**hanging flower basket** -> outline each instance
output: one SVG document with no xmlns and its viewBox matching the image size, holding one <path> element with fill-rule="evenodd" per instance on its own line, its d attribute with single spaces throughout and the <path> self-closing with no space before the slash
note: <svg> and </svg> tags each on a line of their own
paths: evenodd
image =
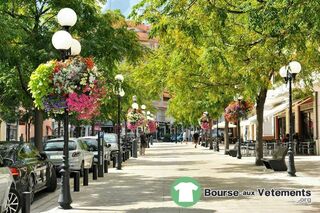
<svg viewBox="0 0 320 213">
<path fill-rule="evenodd" d="M 142 113 L 138 110 L 135 110 L 129 109 L 127 116 L 127 121 L 128 121 L 127 125 L 128 129 L 133 130 L 135 130 L 138 126 L 142 125 L 144 121 L 144 117 Z"/>
<path fill-rule="evenodd" d="M 64 109 L 68 109 L 69 112 L 75 114 L 78 120 L 88 120 L 96 116 L 100 113 L 100 106 L 102 97 L 104 97 L 106 93 L 106 89 L 104 87 L 104 82 L 101 75 L 95 66 L 92 58 L 83 58 L 79 56 L 74 58 L 71 58 L 63 62 L 53 60 L 39 66 L 31 75 L 29 85 L 28 85 L 34 99 L 34 102 L 37 108 L 44 109 L 48 112 L 53 113 L 63 113 Z"/>
<path fill-rule="evenodd" d="M 241 102 L 240 100 L 240 105 L 238 101 L 231 102 L 225 110 L 225 114 L 224 115 L 226 120 L 230 122 L 236 122 L 241 118 L 246 118 L 248 114 L 253 108 L 253 104 L 250 103 L 243 100 Z"/>
<path fill-rule="evenodd" d="M 208 130 L 210 127 L 209 123 L 209 119 L 207 115 L 205 114 L 203 114 L 199 120 L 200 127 L 204 130 Z"/>
</svg>

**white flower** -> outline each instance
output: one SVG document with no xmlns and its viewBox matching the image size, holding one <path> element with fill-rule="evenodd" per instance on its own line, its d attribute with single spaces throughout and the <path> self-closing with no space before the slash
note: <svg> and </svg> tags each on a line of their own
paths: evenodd
<svg viewBox="0 0 320 213">
<path fill-rule="evenodd" d="M 89 78 L 89 82 L 92 83 L 94 82 L 95 78 L 94 76 L 90 76 Z"/>
</svg>

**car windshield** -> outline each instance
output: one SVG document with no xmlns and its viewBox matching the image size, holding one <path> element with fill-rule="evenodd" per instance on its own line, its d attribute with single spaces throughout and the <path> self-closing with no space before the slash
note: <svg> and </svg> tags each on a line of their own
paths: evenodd
<svg viewBox="0 0 320 213">
<path fill-rule="evenodd" d="M 64 143 L 63 141 L 49 141 L 45 144 L 44 151 L 63 151 Z M 73 141 L 69 141 L 68 145 L 69 149 L 69 151 L 77 149 L 76 148 L 76 143 Z"/>
<path fill-rule="evenodd" d="M 85 143 L 87 145 L 88 149 L 88 150 L 93 151 L 98 151 L 98 143 L 96 139 L 91 139 L 85 138 L 87 139 L 82 139 L 83 143 Z"/>
<path fill-rule="evenodd" d="M 18 145 L 19 144 L 14 144 L 6 143 L 4 144 L 0 144 L 0 154 L 2 158 L 8 158 L 12 159 L 13 156 L 15 152 Z"/>
<path fill-rule="evenodd" d="M 105 134 L 104 137 L 108 144 L 109 143 L 117 143 L 117 138 L 116 134 Z"/>
</svg>

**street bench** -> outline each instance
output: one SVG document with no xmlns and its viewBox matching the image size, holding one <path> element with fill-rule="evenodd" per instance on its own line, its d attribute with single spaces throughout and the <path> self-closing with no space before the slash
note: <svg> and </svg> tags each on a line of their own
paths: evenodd
<svg viewBox="0 0 320 213">
<path fill-rule="evenodd" d="M 267 169 L 272 169 L 275 171 L 287 171 L 287 167 L 285 161 L 285 157 L 287 154 L 288 149 L 285 147 L 279 147 L 273 154 L 271 159 L 265 158 L 262 159 L 263 164 L 264 164 Z"/>
<path fill-rule="evenodd" d="M 228 154 L 233 157 L 236 157 L 237 155 L 238 143 L 236 143 L 233 148 L 233 149 L 228 150 L 227 153 Z"/>
</svg>

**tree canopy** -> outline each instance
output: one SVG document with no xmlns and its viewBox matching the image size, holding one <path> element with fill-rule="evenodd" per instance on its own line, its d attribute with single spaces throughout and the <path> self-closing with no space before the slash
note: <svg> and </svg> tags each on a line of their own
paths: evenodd
<svg viewBox="0 0 320 213">
<path fill-rule="evenodd" d="M 217 112 L 221 113 L 233 97 L 240 94 L 256 103 L 256 109 L 258 122 L 257 129 L 258 153 L 257 164 L 261 164 L 262 150 L 262 134 L 263 112 L 267 91 L 276 82 L 281 80 L 277 70 L 291 61 L 296 60 L 302 64 L 303 70 L 298 77 L 310 83 L 311 73 L 316 71 L 319 64 L 318 40 L 319 28 L 319 15 L 320 3 L 315 0 L 310 1 L 296 0 L 251 0 L 247 1 L 225 0 L 208 0 L 204 1 L 192 0 L 143 0 L 131 15 L 138 21 L 145 21 L 153 26 L 151 35 L 159 39 L 159 48 L 146 60 L 141 63 L 141 68 L 137 68 L 133 75 L 136 76 L 137 82 L 141 84 L 140 76 L 148 76 L 147 81 L 143 84 L 161 89 L 165 88 L 174 95 L 169 107 L 170 114 L 179 119 L 186 120 L 194 120 L 204 111 Z"/>
</svg>

